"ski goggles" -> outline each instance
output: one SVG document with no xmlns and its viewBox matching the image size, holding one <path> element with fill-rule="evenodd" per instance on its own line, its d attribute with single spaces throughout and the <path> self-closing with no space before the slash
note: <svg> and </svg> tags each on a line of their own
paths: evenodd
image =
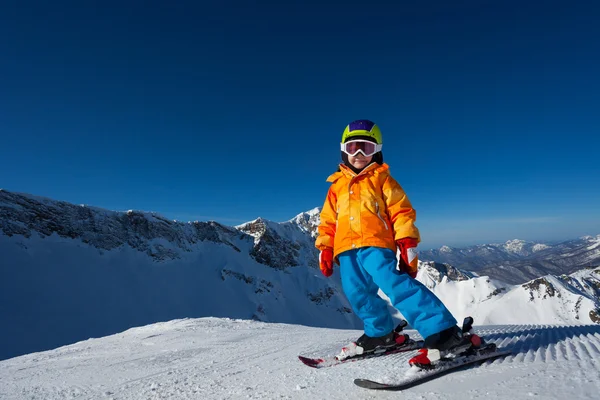
<svg viewBox="0 0 600 400">
<path fill-rule="evenodd" d="M 341 150 L 347 154 L 351 156 L 356 156 L 360 152 L 367 157 L 371 156 L 378 152 L 382 150 L 382 144 L 377 144 L 367 140 L 353 140 L 345 143 L 341 143 Z"/>
</svg>

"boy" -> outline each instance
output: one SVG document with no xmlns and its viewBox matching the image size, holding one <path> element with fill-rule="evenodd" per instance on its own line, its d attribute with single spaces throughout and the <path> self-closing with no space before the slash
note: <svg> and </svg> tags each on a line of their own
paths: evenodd
<svg viewBox="0 0 600 400">
<path fill-rule="evenodd" d="M 383 162 L 381 133 L 377 125 L 368 120 L 358 120 L 349 124 L 343 132 L 341 146 L 343 164 L 339 164 L 339 170 L 327 179 L 332 183 L 320 215 L 319 235 L 315 245 L 320 251 L 320 269 L 326 277 L 332 276 L 334 263 L 339 265 L 343 289 L 354 311 L 364 323 L 364 334 L 355 342 L 345 347 L 339 357 L 344 358 L 396 346 L 406 338 L 394 333 L 393 321 L 386 304 L 377 294 L 380 289 L 388 296 L 392 304 L 425 339 L 425 350 L 408 362 L 422 367 L 435 361 L 448 352 L 462 352 L 472 344 L 456 325 L 456 320 L 438 298 L 416 279 L 418 258 L 416 248 L 420 238 L 419 231 L 415 225 L 416 213 L 402 188 L 390 175 L 388 165 Z M 396 248 L 400 249 L 401 258 L 396 260 Z"/>
</svg>

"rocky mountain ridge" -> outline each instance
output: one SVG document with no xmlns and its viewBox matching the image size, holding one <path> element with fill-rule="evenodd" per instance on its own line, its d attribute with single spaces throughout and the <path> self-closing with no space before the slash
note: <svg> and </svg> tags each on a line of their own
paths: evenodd
<svg viewBox="0 0 600 400">
<path fill-rule="evenodd" d="M 447 264 L 432 262 L 421 262 L 417 279 L 423 283 L 441 299 L 456 316 L 472 316 L 481 324 L 522 323 L 546 323 L 569 324 L 600 324 L 600 267 L 582 269 L 571 274 L 548 275 L 537 278 L 522 284 L 512 285 L 484 276 L 478 276 L 470 272 L 457 269 Z"/>
</svg>

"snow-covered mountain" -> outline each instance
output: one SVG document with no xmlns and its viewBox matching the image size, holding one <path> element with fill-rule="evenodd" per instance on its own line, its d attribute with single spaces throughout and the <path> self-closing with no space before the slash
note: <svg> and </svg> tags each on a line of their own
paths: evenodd
<svg viewBox="0 0 600 400">
<path fill-rule="evenodd" d="M 266 324 L 258 321 L 203 318 L 178 320 L 135 328 L 109 337 L 88 340 L 47 352 L 32 354 L 0 362 L 0 397 L 4 400 L 39 399 L 49 400 L 88 399 L 112 400 L 167 399 L 193 400 L 204 399 L 327 399 L 331 400 L 386 399 L 456 400 L 475 399 L 511 400 L 522 399 L 561 399 L 596 400 L 600 391 L 600 326 L 552 326 L 532 324 L 476 327 L 477 332 L 500 347 L 510 349 L 512 354 L 477 367 L 456 371 L 402 392 L 374 392 L 354 386 L 352 382 L 357 377 L 392 382 L 409 371 L 407 361 L 415 352 L 404 353 L 317 370 L 308 367 L 298 361 L 297 354 L 314 355 L 336 354 L 342 346 L 360 335 L 361 331 L 329 329 L 280 324 Z M 414 331 L 406 331 L 413 337 L 419 337 Z"/>
<path fill-rule="evenodd" d="M 501 244 L 492 244 L 478 245 L 465 248 L 455 248 L 444 246 L 436 250 L 420 251 L 420 258 L 425 261 L 433 261 L 449 264 L 465 270 L 474 271 L 481 275 L 486 275 L 507 282 L 517 284 L 548 274 L 568 274 L 585 267 L 600 265 L 600 235 L 595 236 L 588 236 L 556 244 L 549 244 L 530 242 L 519 240 L 511 240 Z"/>
<path fill-rule="evenodd" d="M 436 294 L 459 320 L 467 316 L 472 316 L 479 324 L 600 324 L 600 267 L 581 270 L 570 275 L 547 275 L 519 285 L 512 285 L 484 276 L 476 276 L 468 272 L 459 270 L 448 265 L 432 262 L 421 263 L 417 278 Z"/>
<path fill-rule="evenodd" d="M 0 359 L 55 347 L 91 337 L 105 336 L 136 326 L 179 318 L 213 316 L 293 323 L 325 327 L 356 328 L 360 324 L 342 293 L 338 275 L 326 280 L 316 267 L 318 257 L 310 231 L 310 223 L 315 211 L 299 215 L 290 222 L 279 224 L 260 219 L 235 228 L 212 222 L 181 223 L 169 220 L 157 214 L 134 211 L 116 212 L 0 190 L 0 344 Z"/>
<path fill-rule="evenodd" d="M 286 222 L 277 223 L 260 218 L 233 228 L 213 222 L 183 223 L 169 220 L 157 214 L 136 211 L 116 212 L 0 190 L 0 327 L 0 359 L 50 348 L 84 339 L 109 335 L 135 326 L 187 317 L 225 317 L 335 328 L 358 329 L 362 326 L 353 314 L 342 292 L 338 273 L 326 280 L 318 270 L 318 254 L 314 244 L 319 217 L 319 209 L 303 213 Z M 568 275 L 546 276 L 522 285 L 512 285 L 445 264 L 430 262 L 421 264 L 418 278 L 441 297 L 458 319 L 472 314 L 478 323 L 540 323 L 598 323 L 598 270 L 592 269 Z M 513 251 L 527 251 L 513 243 Z"/>
</svg>

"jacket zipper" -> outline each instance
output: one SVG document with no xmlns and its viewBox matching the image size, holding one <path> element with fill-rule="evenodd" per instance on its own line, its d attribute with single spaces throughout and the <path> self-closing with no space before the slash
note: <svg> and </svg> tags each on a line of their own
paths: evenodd
<svg viewBox="0 0 600 400">
<path fill-rule="evenodd" d="M 377 201 L 376 204 L 376 213 L 379 218 L 383 223 L 385 227 L 386 230 L 388 230 L 388 226 L 386 222 L 382 216 L 380 214 L 379 205 Z"/>
</svg>

